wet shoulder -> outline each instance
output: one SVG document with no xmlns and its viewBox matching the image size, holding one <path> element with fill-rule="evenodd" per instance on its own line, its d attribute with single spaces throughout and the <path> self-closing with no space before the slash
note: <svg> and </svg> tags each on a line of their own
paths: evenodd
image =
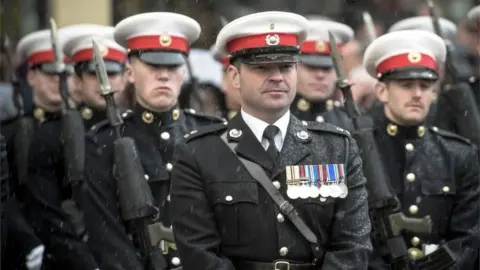
<svg viewBox="0 0 480 270">
<path fill-rule="evenodd" d="M 202 140 L 204 138 L 211 136 L 219 136 L 223 131 L 224 133 L 227 129 L 227 122 L 225 122 L 221 123 L 213 124 L 201 127 L 186 134 L 184 136 L 186 142 L 189 143 Z"/>
<path fill-rule="evenodd" d="M 187 119 L 194 121 L 198 126 L 206 126 L 208 125 L 222 123 L 226 121 L 227 120 L 219 117 L 198 112 L 193 109 L 184 109 L 183 111 Z"/>
<path fill-rule="evenodd" d="M 444 140 L 462 145 L 468 146 L 472 146 L 473 145 L 470 140 L 464 137 L 452 132 L 436 127 L 430 127 L 429 129 L 432 133 L 433 134 Z"/>
<path fill-rule="evenodd" d="M 302 121 L 302 123 L 308 130 L 317 134 L 324 135 L 332 135 L 341 138 L 346 138 L 344 137 L 350 138 L 351 136 L 350 132 L 333 124 L 325 122 L 306 121 Z"/>
</svg>

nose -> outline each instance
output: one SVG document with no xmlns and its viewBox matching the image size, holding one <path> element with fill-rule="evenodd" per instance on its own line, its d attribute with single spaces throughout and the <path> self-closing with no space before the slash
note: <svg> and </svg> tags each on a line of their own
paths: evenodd
<svg viewBox="0 0 480 270">
<path fill-rule="evenodd" d="M 326 77 L 328 71 L 325 69 L 319 68 L 317 69 L 316 69 L 314 73 L 316 78 L 318 79 L 322 79 Z"/>
<path fill-rule="evenodd" d="M 279 68 L 277 67 L 273 68 L 272 67 L 271 73 L 269 77 L 269 80 L 275 82 L 282 82 L 284 80 L 283 75 Z"/>
<path fill-rule="evenodd" d="M 164 81 L 169 79 L 169 75 L 168 68 L 166 67 L 158 67 L 160 68 L 156 69 L 156 79 L 159 80 Z"/>
<path fill-rule="evenodd" d="M 413 90 L 413 96 L 416 98 L 420 98 L 422 96 L 423 90 L 420 85 L 416 85 L 414 89 Z"/>
</svg>

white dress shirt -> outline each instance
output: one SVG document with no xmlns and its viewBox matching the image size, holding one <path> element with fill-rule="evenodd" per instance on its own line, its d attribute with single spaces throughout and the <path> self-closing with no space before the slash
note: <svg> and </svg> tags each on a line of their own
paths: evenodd
<svg viewBox="0 0 480 270">
<path fill-rule="evenodd" d="M 263 137 L 264 131 L 269 124 L 247 113 L 242 109 L 241 111 L 241 115 L 243 119 L 247 125 L 252 131 L 255 136 L 262 145 L 265 150 L 269 147 L 269 143 L 267 139 Z M 282 148 L 286 135 L 288 126 L 290 119 L 290 111 L 287 111 L 283 116 L 276 121 L 273 125 L 277 126 L 280 130 L 280 132 L 276 134 L 274 138 L 275 144 L 278 151 L 280 152 Z"/>
</svg>

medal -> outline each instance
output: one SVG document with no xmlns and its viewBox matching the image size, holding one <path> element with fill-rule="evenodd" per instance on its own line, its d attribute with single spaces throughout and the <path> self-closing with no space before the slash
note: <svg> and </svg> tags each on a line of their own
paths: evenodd
<svg viewBox="0 0 480 270">
<path fill-rule="evenodd" d="M 311 198 L 317 198 L 320 194 L 319 189 L 317 187 L 313 186 L 312 185 L 309 189 L 309 193 Z"/>
<path fill-rule="evenodd" d="M 297 199 L 299 196 L 299 187 L 295 186 L 289 186 L 287 190 L 287 196 L 292 199 Z"/>
<path fill-rule="evenodd" d="M 340 184 L 341 193 L 339 197 L 341 198 L 345 198 L 348 194 L 348 187 L 343 183 Z"/>
<path fill-rule="evenodd" d="M 300 198 L 305 199 L 309 198 L 310 195 L 309 188 L 307 185 L 303 185 L 298 188 L 300 192 L 299 196 Z"/>
<path fill-rule="evenodd" d="M 330 187 L 331 197 L 336 198 L 337 198 L 341 195 L 342 191 L 339 185 L 337 184 L 334 184 L 330 185 Z"/>
<path fill-rule="evenodd" d="M 329 197 L 330 195 L 330 191 L 328 186 L 323 184 L 322 184 L 319 189 L 319 195 L 323 197 Z"/>
</svg>

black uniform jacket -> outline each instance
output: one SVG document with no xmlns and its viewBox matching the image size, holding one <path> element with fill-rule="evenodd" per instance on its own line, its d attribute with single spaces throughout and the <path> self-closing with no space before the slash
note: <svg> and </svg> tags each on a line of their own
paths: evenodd
<svg viewBox="0 0 480 270">
<path fill-rule="evenodd" d="M 35 108 L 32 112 L 23 117 L 33 117 L 33 130 L 28 148 L 28 179 L 16 192 L 23 204 L 25 214 L 33 229 L 45 246 L 45 257 L 44 264 L 47 269 L 93 269 L 98 268 L 90 252 L 73 225 L 71 216 L 62 209 L 62 202 L 71 199 L 71 191 L 69 186 L 65 184 L 64 159 L 62 143 L 60 138 L 62 131 L 61 112 L 53 113 L 46 112 L 39 108 Z M 18 134 L 11 137 L 9 152 L 9 161 L 12 161 L 12 174 L 17 175 L 17 167 L 13 157 L 16 150 L 13 141 Z"/>
<path fill-rule="evenodd" d="M 375 123 L 374 136 L 387 173 L 389 178 L 389 185 L 393 193 L 397 195 L 402 206 L 403 213 L 408 217 L 420 218 L 430 215 L 433 222 L 432 235 L 422 235 L 409 232 L 404 233 L 405 240 L 408 248 L 416 248 L 422 250 L 422 244 L 446 244 L 453 252 L 456 257 L 457 262 L 452 269 L 473 269 L 473 263 L 478 252 L 479 234 L 479 184 L 480 174 L 478 149 L 466 139 L 455 134 L 435 127 L 427 127 L 422 125 L 409 127 L 399 126 L 389 121 L 385 116 L 382 109 L 378 108 L 374 115 Z M 384 269 L 375 266 L 371 269 Z"/>
<path fill-rule="evenodd" d="M 144 261 L 140 256 L 129 238 L 129 234 L 121 215 L 117 184 L 114 174 L 114 143 L 116 136 L 113 128 L 105 122 L 103 126 L 99 125 L 87 136 L 85 172 L 87 184 L 84 197 L 84 219 L 89 236 L 89 244 L 101 269 L 144 269 Z M 170 171 L 173 166 L 173 154 L 176 150 L 176 145 L 185 133 L 203 125 L 222 122 L 219 118 L 201 115 L 190 109 L 180 110 L 177 106 L 165 113 L 154 113 L 139 107 L 132 111 L 122 114 L 125 122 L 120 131 L 124 137 L 130 137 L 134 139 L 145 174 L 145 179 L 148 183 L 156 203 L 160 210 L 160 220 L 166 227 L 170 226 L 169 207 Z M 168 254 L 168 261 L 172 267 L 177 266 L 178 259 L 174 252 Z"/>
<path fill-rule="evenodd" d="M 318 269 L 366 269 L 366 262 L 371 246 L 369 239 L 370 226 L 366 199 L 365 180 L 362 174 L 361 162 L 356 144 L 347 132 L 330 124 L 301 121 L 292 115 L 279 159 L 275 166 L 239 113 L 226 125 L 221 124 L 204 128 L 188 136 L 186 143 L 178 146 L 177 153 L 177 163 L 172 174 L 171 205 L 174 234 L 184 270 L 212 269 L 219 270 L 235 269 L 236 261 L 272 262 L 278 259 L 309 263 L 314 260 L 309 243 L 285 216 L 280 215 L 279 209 L 266 192 L 246 170 L 236 156 L 219 136 L 228 131 L 228 140 L 237 142 L 236 153 L 262 166 L 286 199 L 286 165 L 345 164 L 346 185 L 349 191 L 348 196 L 344 199 L 329 197 L 325 198 L 289 199 L 305 222 L 316 235 L 326 254 L 323 261 L 319 262 Z"/>
</svg>

